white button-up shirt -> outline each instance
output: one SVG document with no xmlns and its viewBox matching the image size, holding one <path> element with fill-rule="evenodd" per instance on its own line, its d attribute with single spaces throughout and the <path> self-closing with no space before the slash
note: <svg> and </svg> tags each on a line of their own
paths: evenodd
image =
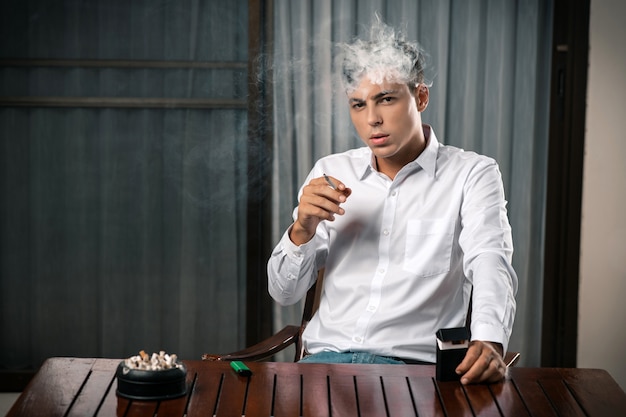
<svg viewBox="0 0 626 417">
<path fill-rule="evenodd" d="M 300 246 L 293 245 L 286 231 L 268 261 L 268 285 L 270 294 L 279 304 L 290 305 L 301 299 L 316 279 L 318 269 L 325 268 L 324 286 L 319 309 L 305 329 L 303 340 L 309 354 L 324 351 L 362 351 L 383 355 L 435 362 L 437 329 L 464 326 L 473 284 L 472 339 L 501 343 L 506 351 L 513 324 L 516 305 L 517 277 L 511 265 L 513 248 L 500 172 L 494 159 L 439 144 L 431 128 L 426 126 L 427 147 L 416 160 L 406 165 L 393 180 L 375 170 L 373 153 L 366 147 L 324 157 L 317 162 L 305 181 L 327 174 L 337 178 L 353 191 L 344 204 L 345 214 L 320 223 L 312 240 Z"/>
</svg>

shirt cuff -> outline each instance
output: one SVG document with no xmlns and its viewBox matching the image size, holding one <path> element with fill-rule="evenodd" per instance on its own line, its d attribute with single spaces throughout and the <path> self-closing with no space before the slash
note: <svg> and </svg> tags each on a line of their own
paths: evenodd
<svg viewBox="0 0 626 417">
<path fill-rule="evenodd" d="M 293 225 L 286 230 L 281 240 L 282 247 L 285 253 L 291 260 L 295 260 L 300 265 L 304 259 L 315 254 L 315 247 L 313 243 L 315 236 L 309 241 L 299 246 L 292 242 L 289 236 L 291 230 Z"/>
<path fill-rule="evenodd" d="M 509 339 L 509 336 L 505 330 L 501 325 L 484 322 L 472 322 L 471 327 L 471 340 L 477 340 L 498 343 L 502 345 L 503 349 L 503 355 L 507 352 Z"/>
</svg>

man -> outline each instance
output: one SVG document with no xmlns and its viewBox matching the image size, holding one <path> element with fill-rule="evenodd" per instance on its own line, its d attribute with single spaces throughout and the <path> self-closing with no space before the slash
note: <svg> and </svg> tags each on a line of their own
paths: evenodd
<svg viewBox="0 0 626 417">
<path fill-rule="evenodd" d="M 465 358 L 456 370 L 462 383 L 495 382 L 504 378 L 506 367 L 501 357 L 507 347 L 514 319 L 517 277 L 511 265 L 512 242 L 500 172 L 495 160 L 439 143 L 431 127 L 422 124 L 421 115 L 428 105 L 429 90 L 424 78 L 423 51 L 380 22 L 371 40 L 344 45 L 343 81 L 346 89 L 352 122 L 359 136 L 367 146 L 323 158 L 315 164 L 299 194 L 299 203 L 294 212 L 294 221 L 274 250 L 268 262 L 268 289 L 273 298 L 282 305 L 293 304 L 303 297 L 316 279 L 318 270 L 326 269 L 320 308 L 304 331 L 303 342 L 309 355 L 304 362 L 431 363 L 435 361 L 435 334 L 438 329 L 464 326 L 469 302 L 473 298 L 471 328 L 472 340 Z"/>
</svg>

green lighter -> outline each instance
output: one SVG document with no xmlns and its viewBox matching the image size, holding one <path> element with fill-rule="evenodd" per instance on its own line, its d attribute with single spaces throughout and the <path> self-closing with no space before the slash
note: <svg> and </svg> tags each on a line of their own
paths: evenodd
<svg viewBox="0 0 626 417">
<path fill-rule="evenodd" d="M 230 364 L 233 369 L 238 375 L 243 376 L 248 376 L 253 375 L 251 371 L 243 362 L 239 361 L 231 361 Z"/>
</svg>

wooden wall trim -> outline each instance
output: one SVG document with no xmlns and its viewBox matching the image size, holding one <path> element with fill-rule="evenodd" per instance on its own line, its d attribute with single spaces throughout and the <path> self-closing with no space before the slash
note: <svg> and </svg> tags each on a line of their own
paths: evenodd
<svg viewBox="0 0 626 417">
<path fill-rule="evenodd" d="M 578 301 L 581 212 L 586 103 L 590 0 L 555 0 L 553 15 L 553 26 L 550 113 L 546 215 L 544 269 L 544 289 L 542 322 L 541 365 L 555 367 L 575 367 L 577 354 Z"/>
<path fill-rule="evenodd" d="M 271 61 L 271 53 L 273 18 L 273 0 L 248 0 L 249 21 L 248 32 L 248 42 L 249 64 L 248 70 L 249 84 L 248 131 L 249 149 L 255 149 L 255 152 L 249 152 L 248 166 L 249 178 L 252 189 L 248 194 L 247 221 L 247 248 L 246 317 L 246 345 L 251 345 L 265 339 L 273 333 L 273 303 L 267 291 L 267 277 L 266 266 L 271 250 L 271 184 L 272 126 L 271 73 L 265 65 Z"/>
<path fill-rule="evenodd" d="M 173 109 L 177 108 L 196 109 L 248 109 L 248 100 L 228 99 L 172 98 L 162 97 L 62 97 L 40 96 L 21 96 L 19 97 L 0 97 L 0 107 L 56 107 L 79 108 L 160 108 Z M 198 69 L 231 70 L 236 69 L 247 70 L 248 62 L 230 62 L 224 61 L 206 62 L 184 61 L 132 60 L 87 60 L 77 59 L 73 60 L 53 59 L 0 59 L 0 68 L 89 68 L 104 69 L 113 68 L 136 69 Z"/>
<path fill-rule="evenodd" d="M 225 61 L 204 62 L 198 61 L 170 61 L 148 60 L 112 60 L 58 59 L 0 59 L 0 67 L 47 67 L 90 68 L 116 68 L 139 69 L 147 69 L 151 68 L 158 69 L 240 69 L 245 70 L 248 66 L 248 62 L 243 62 L 235 61 L 231 62 Z"/>
<path fill-rule="evenodd" d="M 172 109 L 176 108 L 199 109 L 247 109 L 248 105 L 246 100 L 226 99 L 206 99 L 149 97 L 151 98 L 129 97 L 44 97 L 27 96 L 23 97 L 0 97 L 0 107 L 48 107 L 91 108 L 161 108 Z"/>
</svg>

